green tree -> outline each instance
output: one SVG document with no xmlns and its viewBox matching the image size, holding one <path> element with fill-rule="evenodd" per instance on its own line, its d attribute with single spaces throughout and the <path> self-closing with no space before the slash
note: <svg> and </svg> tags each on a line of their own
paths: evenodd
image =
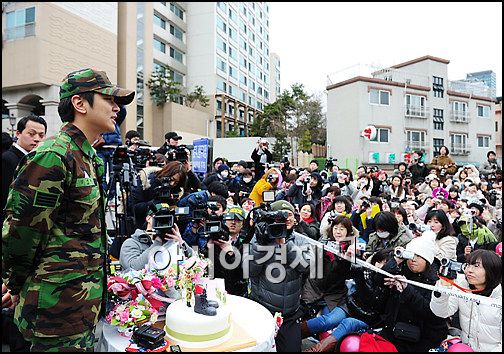
<svg viewBox="0 0 504 354">
<path fill-rule="evenodd" d="M 146 84 L 150 91 L 150 95 L 157 106 L 163 106 L 165 103 L 170 102 L 177 101 L 181 94 L 181 83 L 174 81 L 170 69 L 162 67 L 153 73 Z"/>
<path fill-rule="evenodd" d="M 195 104 L 198 102 L 203 107 L 207 107 L 209 104 L 209 99 L 206 95 L 202 86 L 198 85 L 199 86 L 196 86 L 193 92 L 189 93 L 186 97 L 186 105 L 192 108 L 194 108 Z"/>
<path fill-rule="evenodd" d="M 304 152 L 307 152 L 311 153 L 312 149 L 312 139 L 311 134 L 309 130 L 305 130 L 304 134 L 303 135 L 299 141 L 299 149 Z"/>
</svg>

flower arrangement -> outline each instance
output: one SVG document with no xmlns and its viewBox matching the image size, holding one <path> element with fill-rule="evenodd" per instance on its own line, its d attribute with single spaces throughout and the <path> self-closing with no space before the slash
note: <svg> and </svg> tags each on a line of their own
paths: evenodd
<svg viewBox="0 0 504 354">
<path fill-rule="evenodd" d="M 158 313 L 156 309 L 141 295 L 139 295 L 136 300 L 131 300 L 124 304 L 118 304 L 110 311 L 106 317 L 107 322 L 118 327 L 119 330 L 125 330 L 132 327 L 141 325 L 147 322 L 153 323 L 157 321 Z"/>
<path fill-rule="evenodd" d="M 179 270 L 178 275 L 175 281 L 176 286 L 180 289 L 184 291 L 187 304 L 190 308 L 190 304 L 195 287 L 195 285 L 201 284 L 208 264 L 207 260 L 198 256 L 193 256 L 185 261 L 185 262 L 179 265 Z"/>
<path fill-rule="evenodd" d="M 111 303 L 116 303 L 122 300 L 136 300 L 139 295 L 143 295 L 157 311 L 163 312 L 162 308 L 166 306 L 166 303 L 172 302 L 173 300 L 163 296 L 172 281 L 162 274 L 157 272 L 152 272 L 146 269 L 143 269 L 139 271 L 131 270 L 119 276 L 119 275 L 108 277 L 107 289 L 112 295 Z"/>
</svg>

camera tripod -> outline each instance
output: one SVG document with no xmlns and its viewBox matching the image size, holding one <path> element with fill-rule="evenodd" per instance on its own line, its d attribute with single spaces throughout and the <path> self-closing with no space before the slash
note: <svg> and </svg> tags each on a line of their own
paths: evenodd
<svg viewBox="0 0 504 354">
<path fill-rule="evenodd" d="M 136 173 L 130 158 L 130 162 L 125 162 L 114 164 L 110 176 L 109 182 L 107 188 L 108 192 L 107 199 L 114 198 L 114 211 L 110 210 L 107 201 L 107 208 L 111 214 L 114 238 L 110 247 L 109 252 L 113 257 L 119 259 L 119 255 L 122 244 L 131 234 L 134 229 L 134 218 L 129 207 L 128 203 L 131 190 L 131 186 L 137 186 Z"/>
</svg>

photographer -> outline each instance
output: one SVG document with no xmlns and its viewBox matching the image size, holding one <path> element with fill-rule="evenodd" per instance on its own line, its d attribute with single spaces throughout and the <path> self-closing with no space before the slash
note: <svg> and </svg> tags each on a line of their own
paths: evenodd
<svg viewBox="0 0 504 354">
<path fill-rule="evenodd" d="M 265 170 L 266 164 L 272 163 L 273 156 L 269 149 L 269 143 L 266 139 L 262 138 L 257 142 L 256 148 L 252 151 L 251 155 L 251 159 L 255 162 L 255 179 L 258 180 L 263 176 Z"/>
<path fill-rule="evenodd" d="M 141 140 L 141 134 L 134 130 L 131 130 L 126 133 L 125 138 L 125 143 L 128 147 L 128 150 L 132 152 L 136 151 L 138 149 L 140 140 Z"/>
<path fill-rule="evenodd" d="M 235 183 L 230 183 L 228 188 L 230 193 L 233 193 L 235 198 L 233 199 L 240 205 L 243 199 L 243 198 L 247 198 L 250 194 L 256 182 L 253 180 L 252 171 L 247 168 L 242 171 L 235 179 Z"/>
<path fill-rule="evenodd" d="M 430 309 L 436 316 L 447 318 L 459 311 L 460 325 L 462 331 L 461 338 L 462 342 L 468 345 L 476 352 L 502 352 L 502 312 L 488 305 L 477 303 L 443 293 L 434 292 L 430 302 Z M 469 289 L 477 292 L 477 294 L 497 300 L 501 303 L 502 299 L 502 260 L 495 252 L 488 250 L 476 250 L 467 257 L 467 263 L 464 269 L 464 274 L 457 277 L 456 284 L 464 289 Z M 454 291 L 460 291 L 444 280 L 440 279 L 436 284 Z"/>
<path fill-rule="evenodd" d="M 408 170 L 408 166 L 405 162 L 401 162 L 398 164 L 398 168 L 393 171 L 393 174 L 401 176 L 402 180 L 403 180 L 408 177 L 412 177 L 412 175 L 410 171 Z"/>
<path fill-rule="evenodd" d="M 208 198 L 208 200 L 198 205 L 192 205 L 190 221 L 185 228 L 182 234 L 183 239 L 191 246 L 198 246 L 199 252 L 207 256 L 208 254 L 208 250 L 207 246 L 208 238 L 205 232 L 205 226 L 208 221 L 216 221 L 220 220 L 227 206 L 226 199 L 219 195 L 213 195 Z"/>
<path fill-rule="evenodd" d="M 493 151 L 488 151 L 487 154 L 487 161 L 483 162 L 479 167 L 479 171 L 481 175 L 482 175 L 487 179 L 489 179 L 489 175 L 490 176 L 495 174 L 497 170 L 502 170 L 501 166 L 498 163 L 496 157 L 496 153 Z"/>
<path fill-rule="evenodd" d="M 308 202 L 315 206 L 322 196 L 322 191 L 321 191 L 323 182 L 321 177 L 319 173 L 315 172 L 309 173 L 308 171 L 304 171 L 301 176 L 297 179 L 296 183 L 290 187 L 285 196 L 291 198 L 293 204 L 299 206 L 304 204 Z"/>
<path fill-rule="evenodd" d="M 139 173 L 137 186 L 132 188 L 131 198 L 131 202 L 134 211 L 136 223 L 136 228 L 141 228 L 145 220 L 149 206 L 160 202 L 164 202 L 175 206 L 183 192 L 183 187 L 186 181 L 186 170 L 180 162 L 176 161 L 172 161 L 167 163 L 164 167 L 151 167 L 143 170 Z"/>
<path fill-rule="evenodd" d="M 386 171 L 382 170 L 381 170 L 376 173 L 376 177 L 373 181 L 373 188 L 371 192 L 371 196 L 373 196 L 377 197 L 384 194 L 389 194 L 389 185 L 387 181 L 388 176 Z"/>
<path fill-rule="evenodd" d="M 379 212 L 374 218 L 374 227 L 376 231 L 369 235 L 369 240 L 366 246 L 364 258 L 368 257 L 378 250 L 385 248 L 394 248 L 400 246 L 404 246 L 411 240 L 407 235 L 405 226 L 400 227 L 397 219 L 392 212 Z"/>
<path fill-rule="evenodd" d="M 468 209 L 466 209 L 456 222 L 460 229 L 460 233 L 457 237 L 459 241 L 457 245 L 457 261 L 462 263 L 466 262 L 466 258 L 470 255 L 470 253 L 477 249 L 489 249 L 494 250 L 497 243 L 497 240 L 493 233 L 482 223 L 480 219 L 473 215 L 476 213 Z"/>
<path fill-rule="evenodd" d="M 429 173 L 429 169 L 428 168 L 422 160 L 423 154 L 421 151 L 416 151 L 412 154 L 410 163 L 408 167 L 411 173 L 412 177 L 413 184 L 417 184 L 420 180 L 424 179 Z"/>
<path fill-rule="evenodd" d="M 229 186 L 228 184 L 230 180 L 230 169 L 228 165 L 226 164 L 220 164 L 217 169 L 217 172 L 212 172 L 208 174 L 202 182 L 206 189 L 212 182 L 219 181 L 227 185 L 229 190 Z"/>
<path fill-rule="evenodd" d="M 160 233 L 153 230 L 154 217 L 169 209 L 169 204 L 163 203 L 151 207 L 147 213 L 145 231 L 141 229 L 136 229 L 133 235 L 122 243 L 119 261 L 124 271 L 133 270 L 143 270 L 148 264 L 152 270 L 154 258 L 149 259 L 149 257 L 153 257 L 153 253 L 155 249 L 161 246 L 167 250 L 171 249 L 169 254 L 173 260 L 178 259 L 178 255 L 173 248 L 174 245 L 178 245 L 184 253 L 186 257 L 192 256 L 192 249 L 183 240 L 179 230 L 177 224 L 174 224 L 170 232 Z"/>
<path fill-rule="evenodd" d="M 229 294 L 246 297 L 248 290 L 248 282 L 243 276 L 243 270 L 241 264 L 231 267 L 236 261 L 236 255 L 234 250 L 238 251 L 241 258 L 243 251 L 243 242 L 246 234 L 242 232 L 245 218 L 245 211 L 239 207 L 232 207 L 222 216 L 226 226 L 227 237 L 217 240 L 210 238 L 207 244 L 210 253 L 210 245 L 213 245 L 213 256 L 210 256 L 210 260 L 213 260 L 214 270 L 214 278 L 223 278 L 225 281 L 225 289 Z M 221 257 L 224 257 L 225 264 L 222 263 Z"/>
<path fill-rule="evenodd" d="M 254 201 L 256 206 L 260 206 L 263 201 L 263 192 L 271 190 L 276 190 L 281 183 L 281 175 L 279 171 L 274 168 L 270 168 L 254 186 L 251 192 L 249 197 Z"/>
<path fill-rule="evenodd" d="M 287 216 L 284 222 L 285 226 L 281 234 L 286 237 L 272 238 L 268 226 L 271 222 L 268 217 L 260 217 L 256 219 L 254 236 L 251 242 L 250 249 L 251 258 L 249 262 L 251 289 L 251 298 L 266 307 L 271 313 L 280 312 L 283 317 L 283 323 L 275 339 L 277 352 L 288 351 L 301 352 L 301 333 L 299 321 L 301 316 L 300 305 L 300 298 L 303 274 L 308 273 L 310 261 L 314 256 L 313 250 L 305 239 L 299 234 L 293 230 L 295 219 L 294 215 L 295 211 L 293 205 L 285 201 L 277 201 L 271 204 L 271 211 L 276 212 L 283 211 Z M 268 251 L 269 249 L 286 255 L 279 257 Z M 269 255 L 269 259 L 265 260 Z"/>
<path fill-rule="evenodd" d="M 320 236 L 319 227 L 320 229 L 320 224 L 315 218 L 315 207 L 310 203 L 305 203 L 301 208 L 299 213 L 300 217 L 299 221 L 294 230 L 309 237 L 314 240 L 318 240 Z"/>
<path fill-rule="evenodd" d="M 423 235 L 415 238 L 408 243 L 405 249 L 401 247 L 395 248 L 394 255 L 381 269 L 392 274 L 394 277 L 387 277 L 380 273 L 375 273 L 375 284 L 384 284 L 379 286 L 387 292 L 385 309 L 384 313 L 385 325 L 383 329 L 379 334 L 393 343 L 399 352 L 426 352 L 430 349 L 436 347 L 446 338 L 448 331 L 446 320 L 435 315 L 430 309 L 432 291 L 405 283 L 404 279 L 412 280 L 429 285 L 434 285 L 437 279 L 436 272 L 432 265 L 434 260 L 436 247 L 434 242 L 435 236 L 434 232 L 426 231 Z"/>
<path fill-rule="evenodd" d="M 164 155 L 171 149 L 177 148 L 182 137 L 177 134 L 177 133 L 172 131 L 165 134 L 165 141 L 163 145 L 156 151 Z"/>
<path fill-rule="evenodd" d="M 333 199 L 332 203 L 324 215 L 320 224 L 320 233 L 322 237 L 327 237 L 328 230 L 332 221 L 338 216 L 342 215 L 350 218 L 352 211 L 352 204 L 348 197 L 339 195 Z"/>
</svg>

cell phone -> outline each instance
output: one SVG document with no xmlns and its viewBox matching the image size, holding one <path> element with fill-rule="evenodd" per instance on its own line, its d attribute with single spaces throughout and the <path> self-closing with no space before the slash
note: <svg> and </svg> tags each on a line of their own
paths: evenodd
<svg viewBox="0 0 504 354">
<path fill-rule="evenodd" d="M 179 345 L 171 345 L 170 348 L 170 352 L 182 352 L 182 351 Z"/>
</svg>

